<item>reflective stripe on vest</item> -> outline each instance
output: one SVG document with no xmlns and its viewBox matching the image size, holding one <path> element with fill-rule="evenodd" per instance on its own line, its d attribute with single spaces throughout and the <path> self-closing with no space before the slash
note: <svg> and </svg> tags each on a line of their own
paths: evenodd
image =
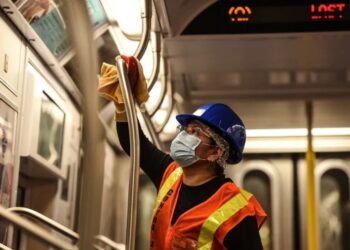
<svg viewBox="0 0 350 250">
<path fill-rule="evenodd" d="M 248 200 L 253 196 L 252 194 L 243 189 L 240 189 L 240 190 L 245 198 Z"/>
<path fill-rule="evenodd" d="M 165 195 L 166 195 L 171 188 L 181 175 L 183 172 L 182 168 L 180 167 L 179 167 L 176 169 L 171 173 L 163 184 L 157 196 L 157 200 L 156 198 L 153 214 L 153 217 L 158 208 Z"/>
<path fill-rule="evenodd" d="M 227 220 L 248 204 L 248 199 L 253 195 L 242 189 L 241 190 L 242 194 L 240 193 L 236 195 L 224 204 L 212 214 L 209 216 L 202 226 L 199 236 L 198 243 L 198 250 L 209 250 L 211 249 L 215 233 L 220 226 Z"/>
</svg>

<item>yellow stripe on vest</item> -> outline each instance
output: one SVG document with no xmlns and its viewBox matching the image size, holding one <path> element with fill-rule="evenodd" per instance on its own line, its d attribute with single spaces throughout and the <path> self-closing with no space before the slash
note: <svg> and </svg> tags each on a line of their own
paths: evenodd
<svg viewBox="0 0 350 250">
<path fill-rule="evenodd" d="M 252 194 L 243 189 L 240 189 L 240 190 L 244 197 L 248 200 L 253 196 Z"/>
<path fill-rule="evenodd" d="M 153 217 L 155 213 L 164 197 L 168 192 L 181 175 L 183 172 L 182 168 L 180 167 L 179 167 L 173 171 L 168 177 L 160 189 L 159 194 L 158 192 L 157 198 L 155 202 L 155 208 L 154 206 Z"/>
<path fill-rule="evenodd" d="M 220 226 L 227 220 L 248 204 L 247 198 L 240 193 L 232 198 L 224 204 L 217 210 L 209 216 L 202 226 L 198 241 L 198 250 L 210 250 L 212 246 L 213 240 L 215 233 Z"/>
</svg>

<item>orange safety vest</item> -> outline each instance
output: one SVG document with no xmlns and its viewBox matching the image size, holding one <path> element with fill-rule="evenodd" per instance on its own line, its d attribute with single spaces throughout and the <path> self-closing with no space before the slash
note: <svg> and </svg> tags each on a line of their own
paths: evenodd
<svg viewBox="0 0 350 250">
<path fill-rule="evenodd" d="M 182 180 L 182 169 L 173 161 L 167 168 L 163 176 L 157 198 L 155 204 L 151 229 L 151 244 L 150 249 L 163 250 L 178 250 L 176 249 L 189 250 L 195 249 L 202 250 L 213 250 L 226 249 L 224 246 L 224 239 L 227 233 L 238 224 L 247 216 L 256 216 L 259 229 L 266 219 L 266 213 L 251 193 L 239 188 L 231 182 L 224 183 L 210 198 L 185 212 L 181 214 L 175 223 L 171 226 L 171 221 L 177 201 Z"/>
</svg>

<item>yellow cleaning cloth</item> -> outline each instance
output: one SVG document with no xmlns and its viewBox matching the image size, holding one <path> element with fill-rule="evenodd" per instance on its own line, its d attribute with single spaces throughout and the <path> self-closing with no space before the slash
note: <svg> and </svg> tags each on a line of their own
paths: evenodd
<svg viewBox="0 0 350 250">
<path fill-rule="evenodd" d="M 119 114 L 125 113 L 125 107 L 120 85 L 118 72 L 116 66 L 111 64 L 103 63 L 101 67 L 101 72 L 99 82 L 98 91 L 99 95 L 103 97 L 108 100 L 113 101 L 116 107 L 117 116 Z M 145 102 L 148 100 L 149 96 L 148 90 L 141 63 L 135 58 L 131 57 L 121 56 L 127 63 L 130 86 L 137 103 L 139 104 L 141 111 L 143 111 Z"/>
</svg>

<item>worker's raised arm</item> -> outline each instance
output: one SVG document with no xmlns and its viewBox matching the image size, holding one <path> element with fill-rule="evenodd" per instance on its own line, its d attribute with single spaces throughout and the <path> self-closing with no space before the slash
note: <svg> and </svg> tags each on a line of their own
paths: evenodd
<svg viewBox="0 0 350 250">
<path fill-rule="evenodd" d="M 111 101 L 115 104 L 116 110 L 115 118 L 117 122 L 116 126 L 119 140 L 124 151 L 129 155 L 130 151 L 129 133 L 127 120 L 125 111 L 124 98 L 123 98 L 119 84 L 119 78 L 117 68 L 113 65 L 103 63 L 101 70 L 101 76 L 99 82 L 99 86 L 98 90 L 100 95 L 104 98 Z M 149 141 L 144 134 L 139 124 L 140 150 L 140 165 L 143 170 L 150 178 L 158 189 L 162 176 L 166 168 L 173 160 L 169 155 L 160 150 Z M 144 105 L 149 96 L 147 86 L 141 65 L 139 61 L 133 57 L 120 56 L 126 63 L 128 70 L 128 76 L 131 87 L 132 93 L 137 103 L 139 104 L 141 109 L 144 109 Z"/>
</svg>

